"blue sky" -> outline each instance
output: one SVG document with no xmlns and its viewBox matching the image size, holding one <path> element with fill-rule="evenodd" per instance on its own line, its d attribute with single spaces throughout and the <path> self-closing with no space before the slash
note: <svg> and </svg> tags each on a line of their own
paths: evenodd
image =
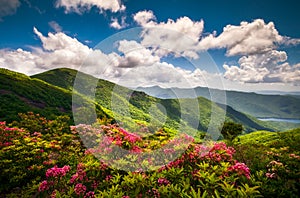
<svg viewBox="0 0 300 198">
<path fill-rule="evenodd" d="M 67 67 L 95 72 L 95 67 L 103 73 L 103 78 L 129 86 L 147 86 L 158 85 L 168 87 L 176 86 L 181 87 L 191 86 L 206 86 L 220 88 L 218 84 L 222 81 L 224 88 L 248 91 L 270 90 L 287 91 L 298 91 L 300 87 L 300 14 L 298 10 L 300 3 L 291 0 L 281 1 L 239 1 L 235 0 L 227 1 L 169 0 L 168 1 L 148 0 L 139 1 L 133 0 L 120 1 L 116 0 L 107 1 L 103 0 L 76 0 L 72 1 L 62 0 L 0 0 L 0 66 L 30 75 L 58 67 Z M 180 44 L 180 36 L 167 31 L 150 31 L 139 38 L 119 35 L 120 39 L 125 41 L 118 44 L 114 52 L 103 52 L 103 41 L 97 49 L 93 49 L 100 42 L 112 36 L 116 38 L 115 34 L 136 27 L 140 27 L 139 33 L 148 28 L 170 29 L 180 32 L 193 40 Z M 85 59 L 92 54 L 101 57 L 104 63 L 111 57 L 116 61 L 109 67 L 94 60 Z M 168 47 L 170 51 L 178 50 L 180 58 L 169 52 L 160 50 Z M 213 61 L 201 58 L 203 52 L 208 52 Z M 83 68 L 86 62 L 93 62 L 93 68 Z M 196 67 L 192 64 L 199 63 L 198 59 L 203 61 L 204 67 Z M 164 36 L 171 40 L 159 40 L 158 35 Z M 116 45 L 106 40 L 106 45 Z M 138 50 L 129 49 L 130 46 Z M 194 53 L 201 53 L 198 57 Z M 149 49 L 150 45 L 155 47 Z"/>
</svg>

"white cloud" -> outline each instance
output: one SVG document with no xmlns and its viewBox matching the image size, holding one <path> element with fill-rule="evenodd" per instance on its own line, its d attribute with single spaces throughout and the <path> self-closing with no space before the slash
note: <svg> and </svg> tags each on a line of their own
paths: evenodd
<svg viewBox="0 0 300 198">
<path fill-rule="evenodd" d="M 239 62 L 239 66 L 232 66 L 224 65 L 225 72 L 224 77 L 230 80 L 235 81 L 247 83 L 290 83 L 296 85 L 300 85 L 300 63 L 292 66 L 287 62 L 287 56 L 286 52 L 282 51 L 273 50 L 262 54 L 258 54 L 240 57 Z"/>
<path fill-rule="evenodd" d="M 1 0 L 0 3 L 0 23 L 3 19 L 2 18 L 9 15 L 14 15 L 12 14 L 16 13 L 17 8 L 20 6 L 20 1 L 18 0 Z"/>
<path fill-rule="evenodd" d="M 120 0 L 57 0 L 55 5 L 57 8 L 61 7 L 65 8 L 65 13 L 75 12 L 79 14 L 81 14 L 85 12 L 90 10 L 93 6 L 97 7 L 100 11 L 101 12 L 104 10 L 109 10 L 113 12 L 124 11 L 126 8 L 121 2 Z"/>
<path fill-rule="evenodd" d="M 112 18 L 111 21 L 110 27 L 120 30 L 118 29 L 122 29 L 128 26 L 128 25 L 125 20 L 126 20 L 126 16 L 122 16 L 124 17 L 121 17 L 121 22 L 118 22 L 120 21 L 116 18 Z"/>
<path fill-rule="evenodd" d="M 140 11 L 133 16 L 134 21 L 138 23 L 139 25 L 143 26 L 147 26 L 147 25 L 151 20 L 153 24 L 153 20 L 156 20 L 156 18 L 152 11 L 150 9 L 149 11 L 145 10 L 146 11 Z"/>
<path fill-rule="evenodd" d="M 47 24 L 56 32 L 61 32 L 62 31 L 62 27 L 55 21 L 51 21 Z"/>
<path fill-rule="evenodd" d="M 156 22 L 156 18 L 152 11 L 142 11 L 135 14 L 133 18 L 138 24 L 142 26 L 145 30 L 142 36 L 142 44 L 146 46 L 151 46 L 155 48 L 157 54 L 161 56 L 167 55 L 171 52 L 175 52 L 183 56 L 193 58 L 198 58 L 197 54 L 195 50 L 195 47 L 198 42 L 203 30 L 204 24 L 203 20 L 197 21 L 193 21 L 187 17 L 183 17 L 179 18 L 175 21 L 169 18 L 167 22 Z"/>
<path fill-rule="evenodd" d="M 116 48 L 119 54 L 115 53 L 106 54 L 98 50 L 92 49 L 75 38 L 70 37 L 62 32 L 54 33 L 49 33 L 46 37 L 34 27 L 34 32 L 41 41 L 42 46 L 33 48 L 29 51 L 22 49 L 13 50 L 5 49 L 0 50 L 0 66 L 30 75 L 37 73 L 56 68 L 66 67 L 76 69 L 123 85 L 132 87 L 158 85 L 165 87 L 185 87 L 208 86 L 214 88 L 221 88 L 216 79 L 223 79 L 222 74 L 215 73 L 210 73 L 201 69 L 196 69 L 192 71 L 181 68 L 165 62 L 161 62 L 160 56 L 156 55 L 158 51 L 153 51 L 152 48 L 147 48 L 144 44 L 133 41 L 124 40 L 117 42 Z M 271 50 L 264 53 L 245 56 L 240 58 L 238 66 L 224 66 L 226 71 L 224 76 L 228 79 L 223 80 L 227 89 L 244 90 L 254 90 L 271 89 L 273 84 L 275 88 L 291 90 L 299 89 L 300 81 L 300 63 L 292 66 L 287 63 L 287 56 L 284 51 Z M 165 36 L 173 36 L 171 33 Z"/>
<path fill-rule="evenodd" d="M 292 45 L 293 46 L 300 44 L 300 39 L 291 38 L 291 37 L 284 36 L 283 38 L 283 42 L 282 40 L 281 44 L 288 46 Z"/>
<path fill-rule="evenodd" d="M 152 51 L 146 48 L 142 45 L 141 44 L 136 42 L 137 41 L 131 41 L 123 40 L 118 42 L 119 45 L 117 50 L 125 55 L 118 57 L 118 67 L 130 67 L 147 66 L 152 65 L 155 63 L 160 61 L 160 59 L 158 56 L 154 55 Z"/>
<path fill-rule="evenodd" d="M 164 62 L 157 62 L 150 66 L 143 66 L 131 68 L 109 68 L 113 70 L 101 77 L 121 85 L 134 88 L 139 87 L 146 87 L 158 85 L 159 86 L 168 88 L 175 87 L 190 88 L 198 86 L 204 86 L 211 85 L 208 83 L 213 83 L 216 79 L 216 74 L 210 74 L 205 71 L 198 69 L 194 71 L 186 70 L 168 63 Z"/>
<path fill-rule="evenodd" d="M 26 51 L 22 49 L 13 50 L 5 49 L 0 50 L 0 63 L 2 67 L 30 75 L 52 69 L 57 68 L 66 67 L 78 70 L 87 56 L 91 54 L 96 57 L 90 59 L 86 64 L 86 68 L 83 68 L 83 71 L 90 72 L 97 72 L 89 69 L 92 68 L 97 69 L 97 67 L 95 66 L 102 67 L 106 66 L 109 56 L 105 54 L 98 50 L 93 50 L 88 47 L 80 42 L 75 38 L 70 37 L 61 32 L 53 34 L 49 32 L 47 37 L 45 36 L 34 27 L 34 32 L 42 42 L 42 48 L 33 47 L 31 51 Z"/>
<path fill-rule="evenodd" d="M 204 50 L 215 48 L 227 48 L 227 56 L 242 55 L 257 54 L 266 52 L 271 50 L 275 48 L 275 46 L 283 41 L 283 37 L 279 35 L 279 34 L 275 27 L 273 22 L 266 23 L 261 19 L 257 19 L 250 23 L 246 22 L 241 22 L 239 26 L 228 25 L 224 28 L 222 33 L 218 36 L 211 34 L 201 40 L 198 47 Z"/>
</svg>

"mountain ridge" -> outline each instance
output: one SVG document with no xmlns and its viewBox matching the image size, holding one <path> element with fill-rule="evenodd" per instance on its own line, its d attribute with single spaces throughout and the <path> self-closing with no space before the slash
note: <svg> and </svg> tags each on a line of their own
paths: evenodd
<svg viewBox="0 0 300 198">
<path fill-rule="evenodd" d="M 184 109 L 180 109 L 180 103 L 190 105 L 191 99 L 174 100 L 170 100 L 155 98 L 144 93 L 119 86 L 111 82 L 95 78 L 86 74 L 77 75 L 77 71 L 65 68 L 51 70 L 30 77 L 22 74 L 5 70 L 0 70 L 0 79 L 4 82 L 0 86 L 2 116 L 0 114 L 0 120 L 7 120 L 9 114 L 9 119 L 17 119 L 17 113 L 21 112 L 32 111 L 50 116 L 65 114 L 72 116 L 72 93 L 77 93 L 73 86 L 77 77 L 80 79 L 76 84 L 89 95 L 95 90 L 96 101 L 88 97 L 80 97 L 81 102 L 86 104 L 92 108 L 97 106 L 97 116 L 110 118 L 114 116 L 119 116 L 122 121 L 129 125 L 136 122 L 147 124 L 152 124 L 159 127 L 175 128 L 181 124 L 189 130 L 194 119 L 197 111 L 189 112 Z M 229 107 L 225 120 L 238 122 L 244 125 L 246 132 L 258 130 L 266 130 L 275 131 L 273 127 L 266 124 L 233 109 Z M 197 100 L 199 107 L 199 111 L 202 117 L 198 121 L 198 128 L 201 132 L 207 130 L 210 121 L 211 109 L 208 107 L 214 107 L 220 114 L 224 113 L 227 106 L 222 106 L 214 103 L 200 96 Z M 122 105 L 117 104 L 117 108 L 121 108 L 119 112 L 113 112 L 111 104 L 112 97 L 115 97 L 124 104 Z M 43 104 L 43 105 L 32 107 L 23 100 L 17 100 L 12 102 L 11 98 L 18 98 L 18 95 L 30 101 Z M 182 114 L 186 115 L 190 120 L 182 122 L 181 119 Z M 124 95 L 115 92 L 116 86 Z M 129 114 L 122 115 L 126 110 L 127 106 Z M 96 79 L 98 84 L 94 84 Z"/>
<path fill-rule="evenodd" d="M 191 89 L 177 88 L 162 88 L 158 86 L 151 87 L 140 87 L 136 90 L 143 91 L 152 96 L 163 98 L 175 98 L 183 96 L 188 97 L 200 96 L 211 100 L 211 96 L 210 92 L 213 92 L 215 102 L 224 104 L 219 98 L 224 91 L 226 95 L 226 104 L 232 107 L 238 111 L 243 112 L 250 115 L 255 117 L 274 118 L 300 119 L 300 109 L 298 108 L 300 105 L 300 100 L 299 96 L 295 95 L 268 95 L 260 94 L 253 92 L 242 92 L 238 91 L 226 90 L 210 89 L 206 87 L 197 87 L 193 89 L 195 94 L 193 95 L 188 95 L 191 93 Z"/>
</svg>

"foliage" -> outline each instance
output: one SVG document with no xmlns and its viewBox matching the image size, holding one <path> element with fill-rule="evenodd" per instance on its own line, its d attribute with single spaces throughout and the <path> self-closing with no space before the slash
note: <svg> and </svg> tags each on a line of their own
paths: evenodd
<svg viewBox="0 0 300 198">
<path fill-rule="evenodd" d="M 238 160 L 247 164 L 252 171 L 254 178 L 262 182 L 261 187 L 262 195 L 266 197 L 298 197 L 300 186 L 300 152 L 299 148 L 300 134 L 300 128 L 289 131 L 275 133 L 264 131 L 255 132 L 244 136 L 241 136 L 235 141 L 234 146 L 237 151 L 235 156 Z"/>
<path fill-rule="evenodd" d="M 82 147 L 78 137 L 70 132 L 71 131 L 65 127 L 67 126 L 64 119 L 53 120 L 47 120 L 37 115 L 30 113 L 27 115 L 21 115 L 22 118 L 20 122 L 14 122 L 14 126 L 22 126 L 22 129 L 7 126 L 5 122 L 0 122 L 0 167 L 1 171 L 0 176 L 0 191 L 1 193 L 28 186 L 26 185 L 37 183 L 42 177 L 44 172 L 49 168 L 56 164 L 56 165 L 67 163 L 73 165 L 77 162 L 79 156 L 82 151 Z M 70 153 L 78 154 L 70 157 Z M 27 129 L 35 129 L 32 131 Z"/>
<path fill-rule="evenodd" d="M 95 135 L 94 144 L 101 147 L 104 143 L 96 140 L 101 137 L 92 130 L 95 126 L 81 126 L 71 127 L 71 131 L 63 131 L 64 121 L 59 123 L 60 118 L 56 120 L 57 124 L 53 125 L 51 130 L 45 130 L 55 120 L 48 120 L 30 113 L 29 115 L 22 115 L 20 122 L 14 122 L 15 126 L 22 126 L 23 129 L 8 127 L 5 122 L 1 123 L 0 133 L 1 143 L 0 157 L 1 172 L 0 176 L 1 184 L 0 195 L 30 197 L 34 196 L 45 197 L 170 197 L 176 196 L 181 197 L 236 197 L 240 196 L 259 197 L 259 183 L 252 178 L 250 169 L 246 165 L 235 160 L 233 156 L 235 150 L 222 142 L 217 143 L 209 142 L 205 144 L 197 144 L 190 136 L 169 137 L 159 138 L 164 136 L 165 132 L 161 131 L 152 136 L 146 137 L 137 135 L 143 131 L 132 133 L 127 131 L 115 124 L 99 125 L 99 132 L 108 136 L 112 144 L 119 145 L 123 148 L 138 154 L 144 151 L 161 148 L 167 143 L 171 143 L 173 149 L 169 148 L 164 149 L 164 156 L 172 155 L 187 142 L 191 143 L 185 152 L 161 168 L 147 171 L 125 171 L 109 165 L 98 159 L 91 149 L 85 149 L 83 145 L 84 139 L 93 139 L 91 135 Z M 155 165 L 155 160 L 147 159 L 139 163 Z M 28 129 L 41 130 L 32 132 Z M 82 134 L 82 127 L 86 129 Z M 33 128 L 23 126 L 31 126 L 32 123 Z"/>
<path fill-rule="evenodd" d="M 221 130 L 221 134 L 222 134 L 224 138 L 231 141 L 239 135 L 242 134 L 243 128 L 244 127 L 240 124 L 232 122 L 225 122 Z"/>
</svg>

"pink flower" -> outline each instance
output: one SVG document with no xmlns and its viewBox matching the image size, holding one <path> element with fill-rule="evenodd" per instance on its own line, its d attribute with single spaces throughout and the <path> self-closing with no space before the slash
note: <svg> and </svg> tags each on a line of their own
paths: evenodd
<svg viewBox="0 0 300 198">
<path fill-rule="evenodd" d="M 39 192 L 45 191 L 49 189 L 49 186 L 47 180 L 43 180 L 45 181 L 42 181 L 40 185 L 38 191 L 39 189 Z"/>
<path fill-rule="evenodd" d="M 56 198 L 56 190 L 55 190 L 51 193 L 50 198 Z"/>
<path fill-rule="evenodd" d="M 271 178 L 275 178 L 276 176 L 276 174 L 274 173 L 266 173 L 266 177 Z"/>
<path fill-rule="evenodd" d="M 84 197 L 85 198 L 95 198 L 95 193 L 92 191 L 90 191 L 87 193 L 86 194 Z"/>
<path fill-rule="evenodd" d="M 105 179 L 106 181 L 110 181 L 112 178 L 112 176 L 111 175 L 107 175 Z"/>
<path fill-rule="evenodd" d="M 137 153 L 141 153 L 142 151 L 142 149 L 137 146 L 133 146 L 131 150 L 132 152 Z"/>
<path fill-rule="evenodd" d="M 71 177 L 70 182 L 72 184 L 76 181 L 78 177 L 78 173 L 77 173 Z"/>
<path fill-rule="evenodd" d="M 250 169 L 243 163 L 238 163 L 240 162 L 236 163 L 235 165 L 229 167 L 228 170 L 229 171 L 234 171 L 238 173 L 239 175 L 243 175 L 247 177 L 249 180 L 250 178 Z"/>
<path fill-rule="evenodd" d="M 99 183 L 97 181 L 93 181 L 93 182 L 92 186 L 91 184 L 92 188 L 96 189 L 98 187 Z"/>
<path fill-rule="evenodd" d="M 76 184 L 76 185 L 74 189 L 75 193 L 78 195 L 83 195 L 84 194 L 86 190 L 86 186 L 80 183 Z"/>
<path fill-rule="evenodd" d="M 62 177 L 66 175 L 66 173 L 70 171 L 70 166 L 64 166 L 63 168 L 59 168 L 55 165 L 54 167 L 47 170 L 46 172 L 46 176 L 47 178 L 52 177 L 56 177 L 54 178 L 61 177 Z"/>
<path fill-rule="evenodd" d="M 159 178 L 158 180 L 158 184 L 162 185 L 166 185 L 170 184 L 170 181 L 164 178 Z"/>
</svg>

